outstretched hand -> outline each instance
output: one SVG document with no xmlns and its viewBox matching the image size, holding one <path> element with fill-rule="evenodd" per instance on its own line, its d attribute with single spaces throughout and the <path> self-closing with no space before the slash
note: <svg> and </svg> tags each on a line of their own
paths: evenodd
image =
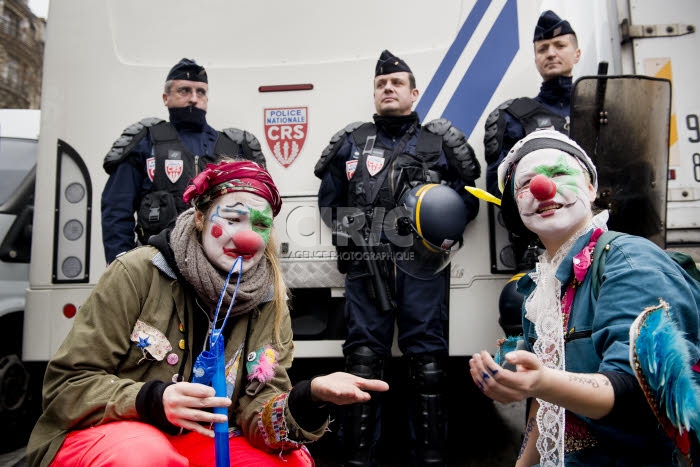
<svg viewBox="0 0 700 467">
<path fill-rule="evenodd" d="M 313 378 L 311 382 L 311 395 L 314 400 L 328 402 L 337 405 L 344 405 L 361 402 L 365 402 L 370 400 L 371 396 L 367 391 L 385 392 L 389 389 L 389 385 L 385 381 L 374 379 L 367 379 L 343 372 L 338 372 Z"/>
<path fill-rule="evenodd" d="M 487 396 L 499 402 L 508 403 L 522 400 L 532 396 L 537 397 L 536 392 L 548 369 L 543 365 L 535 354 L 522 350 L 518 350 L 507 353 L 505 357 L 507 362 L 516 366 L 516 372 L 505 369 L 497 364 L 488 352 L 484 351 L 473 355 L 470 361 L 470 374 L 475 383 Z"/>
<path fill-rule="evenodd" d="M 214 431 L 209 429 L 200 423 L 208 424 L 216 422 L 227 422 L 226 415 L 216 414 L 206 409 L 216 407 L 229 407 L 232 401 L 226 397 L 216 397 L 214 388 L 202 384 L 185 382 L 179 382 L 167 387 L 163 393 L 162 400 L 166 418 L 174 425 L 188 430 L 195 431 L 205 436 L 214 437 Z"/>
</svg>

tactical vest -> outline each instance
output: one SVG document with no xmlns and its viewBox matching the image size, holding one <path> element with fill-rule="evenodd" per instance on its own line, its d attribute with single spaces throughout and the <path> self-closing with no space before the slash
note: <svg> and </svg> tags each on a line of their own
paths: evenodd
<svg viewBox="0 0 700 467">
<path fill-rule="evenodd" d="M 507 112 L 519 122 L 524 131 L 524 136 L 539 128 L 553 127 L 558 131 L 568 135 L 569 131 L 569 123 L 568 119 L 550 110 L 533 98 L 524 97 L 506 101 L 489 114 L 485 123 L 484 143 L 485 151 L 485 158 L 488 164 L 492 164 L 499 160 L 503 147 L 504 133 L 506 129 L 505 116 Z"/>
<path fill-rule="evenodd" d="M 218 159 L 218 154 L 225 154 L 238 155 L 239 145 L 220 134 L 216 142 L 213 154 L 201 155 L 194 155 L 181 142 L 173 125 L 167 122 L 163 122 L 150 128 L 150 136 L 152 144 L 152 155 L 155 161 L 149 163 L 154 167 L 147 167 L 148 172 L 152 177 L 152 192 L 164 191 L 169 193 L 175 197 L 178 214 L 189 208 L 182 200 L 182 194 L 192 178 L 205 168 L 207 163 L 215 163 Z"/>
<path fill-rule="evenodd" d="M 143 197 L 137 214 L 136 231 L 141 243 L 147 243 L 149 237 L 174 224 L 177 216 L 188 208 L 182 199 L 182 194 L 191 180 L 210 163 L 215 163 L 221 155 L 238 156 L 241 146 L 220 132 L 212 154 L 194 155 L 182 143 L 175 128 L 171 123 L 163 121 L 149 128 L 149 134 L 152 144 L 152 158 L 148 159 L 146 169 L 152 181 L 151 191 Z"/>
<path fill-rule="evenodd" d="M 558 131 L 568 135 L 569 131 L 568 119 L 548 109 L 543 105 L 534 99 L 530 98 L 517 98 L 505 110 L 520 122 L 525 132 L 525 135 L 529 134 L 538 128 L 542 128 L 553 127 Z"/>
<path fill-rule="evenodd" d="M 393 209 L 400 201 L 405 192 L 417 184 L 428 183 L 441 183 L 438 164 L 442 150 L 443 136 L 431 132 L 424 126 L 416 129 L 409 135 L 404 134 L 393 150 L 383 146 L 377 135 L 376 125 L 369 122 L 360 126 L 352 132 L 353 141 L 359 152 L 359 158 L 348 161 L 351 165 L 356 161 L 354 172 L 348 183 L 348 205 L 359 207 L 366 211 L 376 207 L 383 207 L 388 210 Z M 403 150 L 417 132 L 416 155 L 409 153 Z"/>
</svg>

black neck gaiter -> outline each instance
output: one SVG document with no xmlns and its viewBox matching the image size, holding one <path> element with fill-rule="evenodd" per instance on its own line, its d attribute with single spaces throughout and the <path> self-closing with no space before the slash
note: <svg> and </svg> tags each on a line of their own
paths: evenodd
<svg viewBox="0 0 700 467">
<path fill-rule="evenodd" d="M 180 128 L 197 131 L 201 131 L 206 123 L 206 111 L 193 106 L 187 106 L 189 107 L 173 108 L 169 108 L 170 122 L 177 127 Z"/>
<path fill-rule="evenodd" d="M 392 137 L 401 135 L 411 124 L 418 123 L 418 116 L 416 112 L 410 113 L 412 114 L 400 116 L 382 116 L 375 114 L 373 118 L 376 126 L 383 130 Z"/>
</svg>

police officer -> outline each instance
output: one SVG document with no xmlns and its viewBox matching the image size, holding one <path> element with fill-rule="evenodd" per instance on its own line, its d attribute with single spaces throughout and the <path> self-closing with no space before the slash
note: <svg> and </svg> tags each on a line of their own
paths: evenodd
<svg viewBox="0 0 700 467">
<path fill-rule="evenodd" d="M 536 25 L 533 38 L 536 67 L 543 80 L 539 94 L 534 98 L 524 97 L 508 100 L 491 112 L 486 121 L 484 138 L 485 158 L 487 163 L 486 188 L 493 195 L 500 198 L 501 194 L 497 183 L 497 168 L 515 143 L 537 128 L 553 128 L 568 135 L 569 127 L 573 67 L 580 59 L 577 37 L 569 22 L 562 19 L 550 9 L 541 14 Z M 499 305 L 499 322 L 506 335 L 518 335 L 521 329 L 520 306 L 523 297 L 515 289 L 516 280 L 510 280 L 501 293 Z M 509 238 L 513 253 L 514 266 L 519 271 L 530 270 L 542 248 L 536 237 L 528 232 L 522 236 L 509 231 Z"/>
<path fill-rule="evenodd" d="M 498 106 L 486 119 L 484 136 L 485 156 L 488 165 L 486 179 L 487 191 L 500 198 L 501 194 L 497 182 L 497 167 L 514 144 L 537 128 L 552 127 L 568 135 L 570 108 L 570 99 L 572 87 L 572 72 L 581 55 L 576 35 L 569 22 L 562 19 L 549 9 L 542 13 L 535 28 L 533 41 L 536 67 L 543 80 L 539 93 L 534 99 L 526 97 L 509 100 Z"/>
<path fill-rule="evenodd" d="M 465 192 L 464 184 L 473 185 L 480 174 L 480 166 L 464 134 L 445 119 L 434 120 L 423 126 L 412 108 L 419 94 L 411 68 L 402 60 L 384 49 L 376 65 L 374 83 L 375 121 L 352 123 L 334 135 L 315 167 L 315 175 L 321 179 L 318 201 L 324 220 L 332 224 L 339 245 L 342 231 L 364 232 L 364 241 L 370 225 L 380 225 L 382 214 L 393 210 L 417 186 L 423 184 L 452 187 L 462 198 L 462 228 L 478 214 L 478 201 Z M 339 261 L 340 272 L 346 272 L 346 293 L 345 318 L 348 334 L 343 346 L 347 372 L 382 379 L 385 360 L 390 357 L 395 319 L 398 326 L 398 346 L 408 362 L 412 392 L 412 432 L 415 457 L 420 465 L 444 465 L 445 417 L 440 390 L 445 379 L 444 359 L 448 353 L 446 329 L 449 267 L 429 277 L 417 277 L 405 272 L 389 259 Z M 374 447 L 379 435 L 379 400 L 352 406 L 344 413 L 343 434 L 346 466 L 373 465 Z M 372 274 L 380 274 L 384 287 L 371 278 Z M 381 234 L 382 247 L 389 242 L 387 235 Z"/>
<path fill-rule="evenodd" d="M 103 167 L 110 176 L 102 194 L 102 233 L 106 259 L 109 264 L 117 255 L 136 247 L 135 231 L 141 244 L 146 244 L 150 236 L 173 224 L 178 214 L 188 208 L 182 201 L 182 194 L 189 181 L 209 163 L 217 162 L 219 156 L 240 157 L 254 161 L 264 166 L 265 162 L 259 142 L 251 133 L 233 127 L 217 132 L 206 121 L 208 98 L 208 78 L 205 68 L 190 59 L 184 58 L 173 66 L 167 75 L 162 99 L 169 112 L 169 122 L 155 118 L 147 118 L 127 128 L 115 142 L 105 158 Z M 137 211 L 137 221 L 133 220 Z"/>
</svg>

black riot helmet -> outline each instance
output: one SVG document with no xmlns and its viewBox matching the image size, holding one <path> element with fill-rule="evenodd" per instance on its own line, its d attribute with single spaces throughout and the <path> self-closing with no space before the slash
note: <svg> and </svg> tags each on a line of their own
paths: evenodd
<svg viewBox="0 0 700 467">
<path fill-rule="evenodd" d="M 463 201 L 456 191 L 446 185 L 434 184 L 422 184 L 415 187 L 405 194 L 401 202 L 403 216 L 397 219 L 397 229 L 401 235 L 413 235 L 409 245 L 394 245 L 397 266 L 408 274 L 421 279 L 427 279 L 437 274 L 448 264 L 452 255 L 462 247 L 463 235 L 467 222 L 467 211 Z"/>
</svg>

